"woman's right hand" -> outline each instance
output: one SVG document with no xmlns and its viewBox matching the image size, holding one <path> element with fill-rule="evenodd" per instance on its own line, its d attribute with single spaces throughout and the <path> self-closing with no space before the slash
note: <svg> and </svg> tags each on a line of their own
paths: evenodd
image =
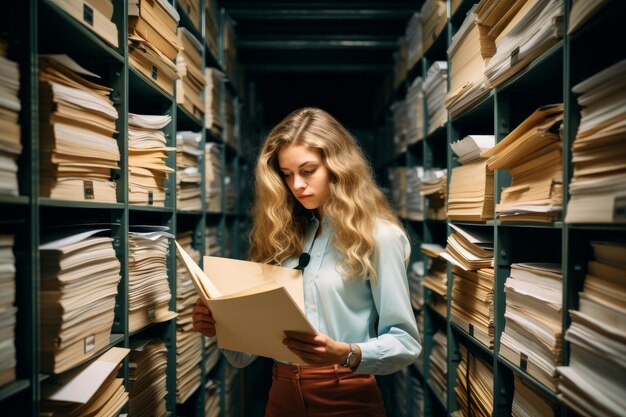
<svg viewBox="0 0 626 417">
<path fill-rule="evenodd" d="M 193 309 L 193 327 L 202 334 L 209 337 L 212 337 L 216 335 L 215 321 L 210 310 L 199 297 Z"/>
</svg>

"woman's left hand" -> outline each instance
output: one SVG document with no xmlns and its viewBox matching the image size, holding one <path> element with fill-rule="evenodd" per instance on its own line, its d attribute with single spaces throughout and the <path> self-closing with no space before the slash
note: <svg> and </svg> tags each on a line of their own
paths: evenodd
<svg viewBox="0 0 626 417">
<path fill-rule="evenodd" d="M 316 335 L 305 333 L 285 331 L 286 338 L 282 341 L 290 350 L 298 356 L 306 363 L 310 365 L 319 366 L 331 365 L 344 363 L 349 352 L 349 344 L 342 342 L 338 342 L 323 334 L 319 333 Z"/>
</svg>

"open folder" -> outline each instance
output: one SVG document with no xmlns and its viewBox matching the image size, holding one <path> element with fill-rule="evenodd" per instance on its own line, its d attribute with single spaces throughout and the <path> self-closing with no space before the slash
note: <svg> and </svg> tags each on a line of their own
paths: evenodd
<svg viewBox="0 0 626 417">
<path fill-rule="evenodd" d="M 200 297 L 210 309 L 216 322 L 217 342 L 221 348 L 263 356 L 292 363 L 305 364 L 302 360 L 288 349 L 282 342 L 285 337 L 284 331 L 294 331 L 317 334 L 316 330 L 307 319 L 304 313 L 304 298 L 301 271 L 282 267 L 246 261 L 210 256 L 204 256 L 204 271 L 199 267 L 180 245 L 176 242 L 177 249 Z"/>
</svg>

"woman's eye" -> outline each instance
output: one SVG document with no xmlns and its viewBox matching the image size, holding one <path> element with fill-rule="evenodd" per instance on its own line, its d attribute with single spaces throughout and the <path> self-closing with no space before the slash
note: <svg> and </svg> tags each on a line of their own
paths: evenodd
<svg viewBox="0 0 626 417">
<path fill-rule="evenodd" d="M 316 171 L 314 170 L 311 170 L 307 171 L 303 171 L 303 175 L 305 176 L 309 176 L 313 174 Z"/>
</svg>

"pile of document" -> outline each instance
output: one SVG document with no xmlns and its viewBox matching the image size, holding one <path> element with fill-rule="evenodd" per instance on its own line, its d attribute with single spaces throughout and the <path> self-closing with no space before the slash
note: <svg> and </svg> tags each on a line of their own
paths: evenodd
<svg viewBox="0 0 626 417">
<path fill-rule="evenodd" d="M 524 2 L 498 2 L 504 4 L 498 10 L 500 14 L 490 16 L 495 19 L 494 26 L 490 27 L 488 35 L 491 39 L 495 39 L 496 52 L 487 63 L 485 67 L 485 74 L 494 88 L 498 86 L 530 63 L 553 46 L 561 39 L 563 31 L 563 0 L 528 0 Z M 511 3 L 524 3 L 515 15 L 511 15 L 511 7 L 518 7 Z M 483 19 L 478 19 L 478 24 L 485 24 Z M 507 23 L 502 25 L 499 19 L 504 19 Z"/>
<path fill-rule="evenodd" d="M 583 417 L 611 416 L 622 415 L 626 407 L 626 384 L 624 377 L 626 370 L 624 359 L 626 352 L 626 283 L 623 279 L 626 275 L 626 247 L 625 243 L 603 242 L 592 242 L 594 260 L 589 261 L 583 289 L 579 296 L 579 310 L 570 310 L 571 324 L 566 333 L 565 338 L 570 347 L 569 365 L 557 368 L 560 375 L 558 386 L 558 399 Z"/>
<path fill-rule="evenodd" d="M 234 28 L 235 23 L 226 13 L 226 16 L 222 18 L 223 54 L 223 66 L 230 81 L 237 89 L 239 85 L 239 79 L 238 75 L 239 71 L 238 66 L 238 53 L 236 45 L 236 33 Z"/>
<path fill-rule="evenodd" d="M 19 122 L 19 113 L 21 108 L 21 104 L 18 94 L 20 87 L 20 79 L 19 67 L 17 63 L 6 58 L 5 53 L 7 45 L 0 39 L 0 49 L 2 49 L 0 56 L 0 194 L 7 194 L 15 196 L 19 195 L 18 178 L 18 171 L 17 160 L 22 153 L 21 134 Z"/>
<path fill-rule="evenodd" d="M 506 304 L 505 315 L 506 323 L 500 341 L 500 355 L 535 378 L 550 390 L 556 391 L 556 367 L 561 364 L 561 358 L 563 279 L 560 264 L 540 263 L 512 263 L 510 273 L 505 283 L 505 296 Z"/>
<path fill-rule="evenodd" d="M 218 226 L 207 226 L 205 229 L 205 256 L 221 256 L 221 248 L 219 244 L 218 235 Z"/>
<path fill-rule="evenodd" d="M 444 0 L 426 0 L 423 5 L 420 11 L 422 28 L 422 51 L 425 53 L 434 42 L 445 27 L 447 22 L 447 2 Z"/>
<path fill-rule="evenodd" d="M 177 5 L 180 9 L 184 11 L 193 25 L 194 29 L 195 28 L 199 33 L 201 29 L 200 24 L 200 2 L 197 0 L 178 0 Z"/>
<path fill-rule="evenodd" d="M 493 250 L 494 246 L 493 233 L 492 229 L 479 226 L 465 226 L 461 227 L 454 224 L 450 224 L 452 231 L 447 240 L 446 250 L 439 255 L 461 269 L 468 271 L 483 268 L 488 268 L 493 266 Z"/>
<path fill-rule="evenodd" d="M 407 183 L 407 167 L 394 167 L 389 170 L 389 175 L 391 186 L 391 199 L 393 203 L 393 206 L 399 217 L 406 218 L 407 214 L 407 194 L 408 190 Z"/>
<path fill-rule="evenodd" d="M 128 11 L 128 55 L 130 64 L 167 94 L 173 97 L 174 89 L 174 81 L 180 78 L 175 62 L 177 54 L 183 48 L 177 37 L 177 29 L 180 17 L 174 7 L 166 0 L 129 0 Z"/>
<path fill-rule="evenodd" d="M 14 235 L 0 235 L 0 386 L 6 385 L 16 379 L 16 363 L 15 332 L 17 308 L 15 304 L 16 284 L 15 280 L 16 272 L 15 257 L 13 252 L 14 240 Z"/>
<path fill-rule="evenodd" d="M 205 127 L 214 138 L 221 138 L 222 128 L 222 123 L 220 115 L 220 108 L 221 86 L 224 75 L 222 72 L 215 68 L 206 67 L 204 71 L 205 86 L 204 90 L 205 118 Z"/>
<path fill-rule="evenodd" d="M 171 296 L 167 272 L 167 260 L 169 240 L 174 238 L 167 226 L 131 226 L 128 235 L 129 244 L 128 267 L 128 310 L 129 332 L 134 332 L 152 323 L 164 322 L 176 317 L 176 313 L 169 311 L 169 303 Z"/>
<path fill-rule="evenodd" d="M 198 297 L 193 283 L 182 261 L 177 256 L 176 281 L 176 310 L 178 314 L 176 321 L 176 402 L 182 405 L 197 389 L 201 383 L 202 336 L 193 329 L 192 311 Z M 176 240 L 187 252 L 196 263 L 200 263 L 201 253 L 192 247 L 192 231 L 177 234 Z"/>
<path fill-rule="evenodd" d="M 493 380 L 493 371 L 491 366 L 478 357 L 469 352 L 464 345 L 459 344 L 459 352 L 461 360 L 458 365 L 456 375 L 456 385 L 454 389 L 456 397 L 458 408 L 456 416 L 461 417 L 467 417 L 471 416 L 482 417 L 488 417 L 493 416 L 494 391 Z"/>
<path fill-rule="evenodd" d="M 626 70 L 626 60 L 622 60 L 576 85 L 572 90 L 574 94 L 578 94 L 577 101 L 582 110 L 577 134 L 572 146 L 572 160 L 574 167 L 573 176 L 569 186 L 570 198 L 567 208 L 566 223 L 626 223 L 626 143 L 624 139 L 626 132 Z"/>
<path fill-rule="evenodd" d="M 445 220 L 447 216 L 446 211 L 447 179 L 447 169 L 436 169 L 427 170 L 421 178 L 420 193 L 424 199 L 426 211 L 426 218 L 433 220 Z"/>
<path fill-rule="evenodd" d="M 199 157 L 205 152 L 199 147 L 201 140 L 202 132 L 180 131 L 176 135 L 176 152 L 177 168 L 176 177 L 177 189 L 176 193 L 177 201 L 177 209 L 184 210 L 201 210 L 202 206 L 201 185 L 202 176 L 199 169 Z"/>
<path fill-rule="evenodd" d="M 391 110 L 393 115 L 393 132 L 394 154 L 395 156 L 407 151 L 408 137 L 408 122 L 406 101 L 404 100 L 394 102 L 391 106 Z"/>
<path fill-rule="evenodd" d="M 481 158 L 481 154 L 494 147 L 495 143 L 495 135 L 474 135 L 466 135 L 463 139 L 451 143 L 451 148 L 454 153 L 459 164 L 467 164 L 471 162 L 479 160 Z"/>
<path fill-rule="evenodd" d="M 447 110 L 445 106 L 445 99 L 447 91 L 447 84 L 448 70 L 446 61 L 435 61 L 428 70 L 423 83 L 423 88 L 426 101 L 426 106 L 428 117 L 428 135 L 438 128 L 442 126 L 447 122 L 448 116 Z"/>
<path fill-rule="evenodd" d="M 406 99 L 407 125 L 407 144 L 413 144 L 424 138 L 424 95 L 422 87 L 422 77 L 416 77 L 413 81 L 407 92 Z"/>
<path fill-rule="evenodd" d="M 394 90 L 396 90 L 403 85 L 406 80 L 407 76 L 406 49 L 406 42 L 404 38 L 400 37 L 397 42 L 397 47 L 393 54 L 393 86 Z"/>
<path fill-rule="evenodd" d="M 421 58 L 423 53 L 422 44 L 422 21 L 420 13 L 417 12 L 412 15 L 407 24 L 405 33 L 406 45 L 406 65 L 409 70 L 413 68 Z"/>
<path fill-rule="evenodd" d="M 407 273 L 407 277 L 409 289 L 410 300 L 413 310 L 418 311 L 422 310 L 424 298 L 422 282 L 424 278 L 424 261 L 416 261 L 411 263 Z"/>
<path fill-rule="evenodd" d="M 556 417 L 554 405 L 547 400 L 524 382 L 521 378 L 514 374 L 514 391 L 511 414 L 512 417 Z"/>
<path fill-rule="evenodd" d="M 211 55 L 216 60 L 219 58 L 218 47 L 219 25 L 218 27 L 219 10 L 217 6 L 217 2 L 209 1 L 204 1 L 206 7 L 204 23 L 205 23 L 205 34 L 204 38 L 206 42 L 207 48 L 206 54 Z"/>
<path fill-rule="evenodd" d="M 64 233 L 53 240 L 40 246 L 40 317 L 41 371 L 49 373 L 60 373 L 91 357 L 109 344 L 119 283 L 120 279 L 120 263 L 117 259 L 109 229 L 91 229 L 71 234 Z"/>
<path fill-rule="evenodd" d="M 406 184 L 407 188 L 406 201 L 406 217 L 411 220 L 418 221 L 422 221 L 424 218 L 424 198 L 421 193 L 421 180 L 424 174 L 424 169 L 420 165 L 406 169 Z"/>
<path fill-rule="evenodd" d="M 205 186 L 206 210 L 210 213 L 218 213 L 222 212 L 222 205 L 221 201 L 222 195 L 222 185 L 221 181 L 222 175 L 222 145 L 210 142 L 205 144 Z"/>
<path fill-rule="evenodd" d="M 205 369 L 205 375 L 209 375 L 214 368 L 218 363 L 221 356 L 221 351 L 219 350 L 216 337 L 212 337 L 202 336 L 202 340 L 204 345 Z"/>
<path fill-rule="evenodd" d="M 598 0 L 594 1 L 582 0 L 572 0 L 570 8 L 570 12 L 568 24 L 568 34 L 572 34 L 584 25 L 591 17 L 608 4 L 611 3 L 611 0 Z"/>
<path fill-rule="evenodd" d="M 481 155 L 488 157 L 487 166 L 490 171 L 501 169 L 509 170 L 511 174 L 511 185 L 502 190 L 500 200 L 496 207 L 496 214 L 501 221 L 541 221 L 548 222 L 559 218 L 562 209 L 563 189 L 562 155 L 561 156 L 562 140 L 559 132 L 563 117 L 563 104 L 556 104 L 541 107 L 533 113 L 496 145 Z"/>
<path fill-rule="evenodd" d="M 427 256 L 427 266 L 428 270 L 426 275 L 422 282 L 423 286 L 431 290 L 431 293 L 428 301 L 430 305 L 444 317 L 447 316 L 447 263 L 440 255 L 446 250 L 438 244 L 434 243 L 422 243 L 420 247 L 421 253 Z"/>
<path fill-rule="evenodd" d="M 429 381 L 431 382 L 431 386 L 443 402 L 445 405 L 447 400 L 447 376 L 448 372 L 447 363 L 447 336 L 443 330 L 439 329 L 433 336 L 433 345 L 430 355 L 428 359 L 429 363 Z"/>
<path fill-rule="evenodd" d="M 112 0 L 51 0 L 51 2 L 97 35 L 116 49 L 119 45 L 118 40 L 118 30 L 116 25 L 112 20 L 114 9 L 114 5 Z M 118 3 L 118 7 L 123 6 Z"/>
<path fill-rule="evenodd" d="M 185 28 L 180 28 L 178 32 L 178 39 L 183 48 L 176 58 L 176 63 L 181 79 L 176 81 L 176 102 L 180 104 L 192 117 L 201 122 L 205 109 L 203 89 L 206 83 L 204 75 L 202 71 L 203 63 L 202 44 L 190 31 Z"/>
<path fill-rule="evenodd" d="M 495 41 L 487 35 L 487 27 L 477 24 L 475 10 L 478 5 L 473 5 L 460 28 L 452 38 L 451 43 L 447 51 L 450 63 L 450 91 L 446 98 L 446 106 L 450 112 L 452 117 L 454 117 L 486 96 L 491 87 L 484 73 L 485 62 L 496 53 Z"/>
<path fill-rule="evenodd" d="M 139 417 L 165 417 L 167 413 L 166 405 L 167 387 L 166 380 L 167 372 L 168 352 L 163 340 L 157 338 L 149 340 L 136 338 L 131 344 L 131 351 L 129 357 L 129 404 L 128 411 L 130 416 Z"/>
<path fill-rule="evenodd" d="M 218 417 L 221 415 L 220 394 L 220 388 L 217 382 L 213 379 L 207 379 L 204 389 L 204 417 Z"/>
<path fill-rule="evenodd" d="M 124 386 L 124 379 L 116 377 L 122 369 L 122 360 L 127 356 L 129 349 L 113 347 L 96 359 L 63 374 L 44 381 L 42 385 L 41 416 L 69 417 L 80 416 L 116 417 L 128 402 L 129 395 Z"/>
<path fill-rule="evenodd" d="M 114 138 L 118 113 L 109 97 L 111 88 L 94 83 L 83 77 L 101 78 L 100 76 L 83 68 L 66 55 L 40 55 L 39 64 L 39 98 L 40 120 L 39 130 L 40 170 L 40 196 L 57 199 L 72 200 L 83 200 L 114 203 L 117 201 L 115 182 L 111 180 L 111 169 L 119 169 L 120 154 L 118 143 Z"/>
<path fill-rule="evenodd" d="M 159 206 L 164 206 L 168 189 L 166 183 L 168 174 L 175 170 L 167 165 L 168 151 L 175 151 L 176 147 L 168 147 L 166 137 L 162 129 L 171 122 L 171 115 L 143 115 L 128 113 L 128 149 L 129 191 L 128 196 L 129 204 L 135 204 Z"/>
</svg>

